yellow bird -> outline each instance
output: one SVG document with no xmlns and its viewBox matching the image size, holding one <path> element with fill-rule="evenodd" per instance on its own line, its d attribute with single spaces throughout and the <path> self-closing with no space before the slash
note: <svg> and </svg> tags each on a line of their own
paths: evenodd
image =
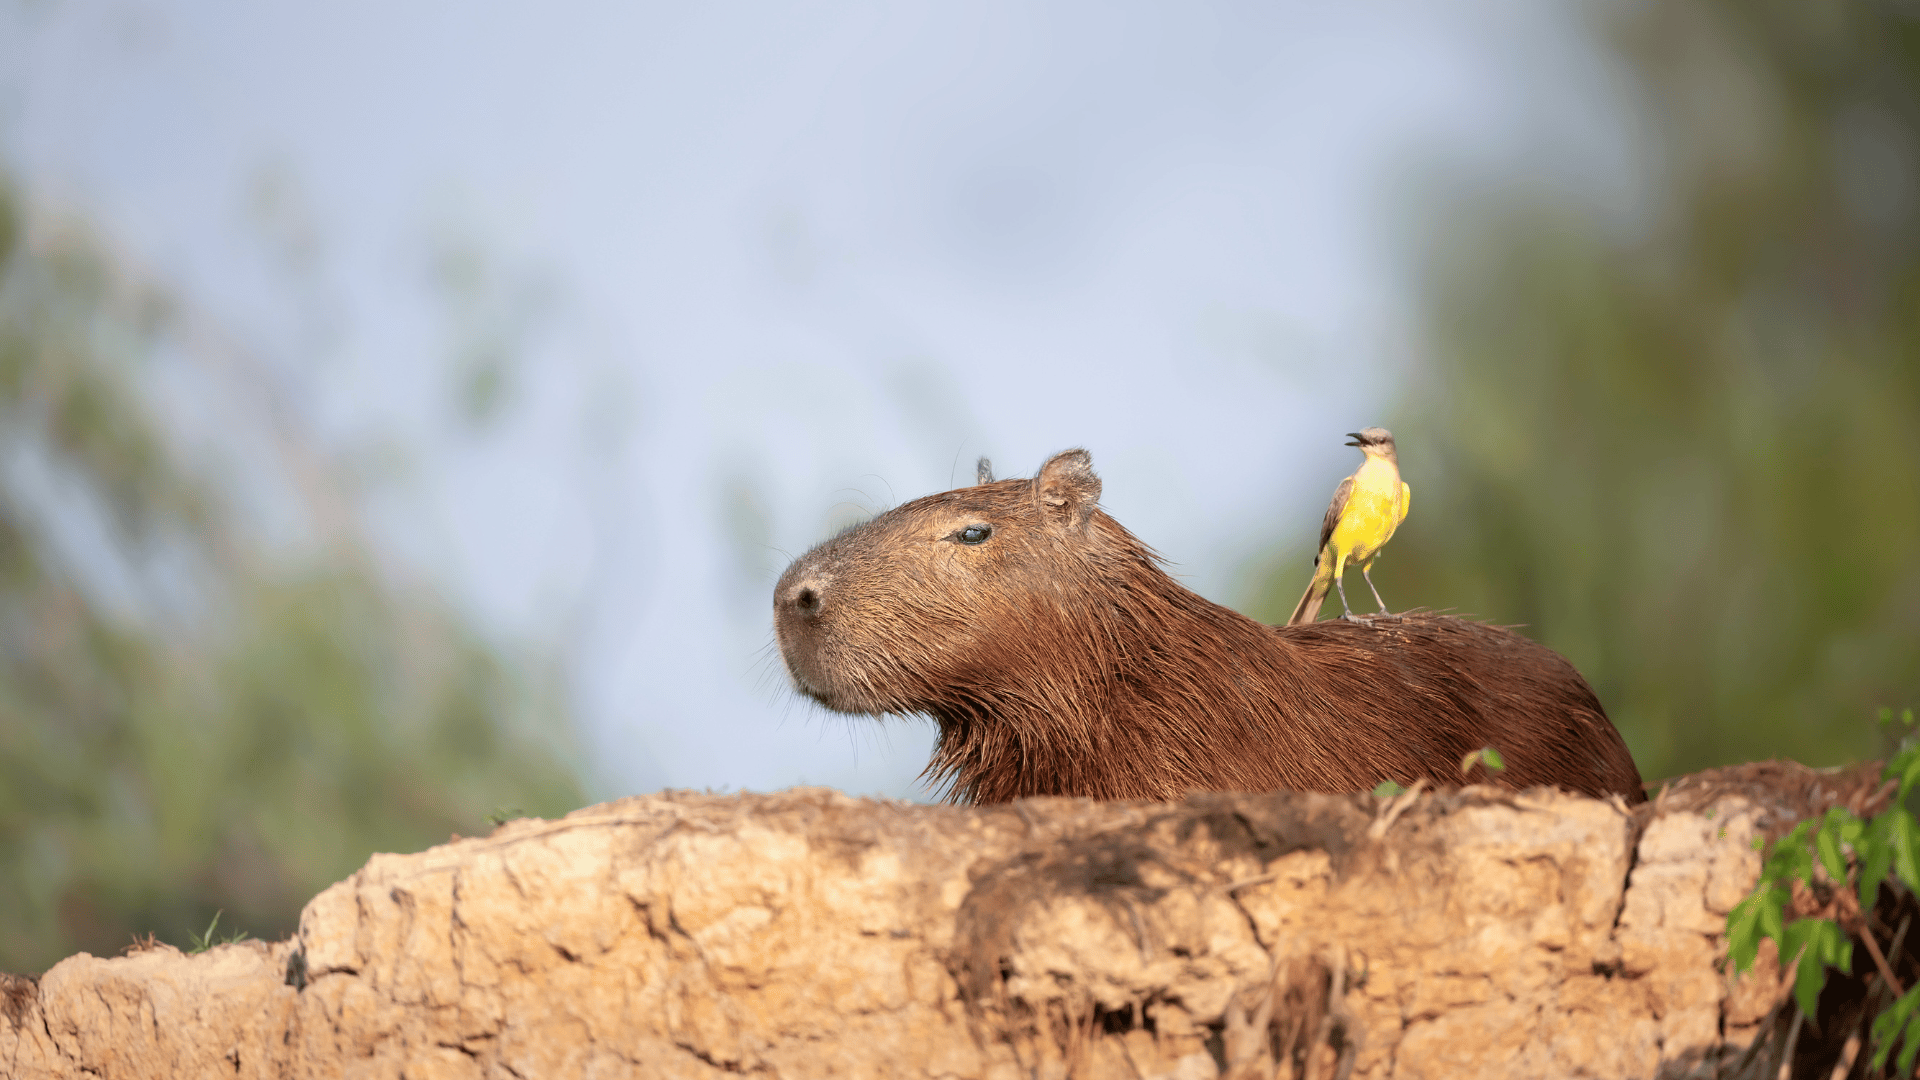
<svg viewBox="0 0 1920 1080">
<path fill-rule="evenodd" d="M 1371 427 L 1349 435 L 1349 445 L 1361 449 L 1366 458 L 1360 468 L 1338 486 L 1323 521 L 1314 576 L 1287 625 L 1314 622 L 1330 587 L 1338 586 L 1344 610 L 1351 619 L 1342 577 L 1347 564 L 1358 565 L 1384 615 L 1388 609 L 1369 577 L 1370 564 L 1408 514 L 1411 487 L 1400 479 L 1394 438 L 1386 428 Z"/>
</svg>

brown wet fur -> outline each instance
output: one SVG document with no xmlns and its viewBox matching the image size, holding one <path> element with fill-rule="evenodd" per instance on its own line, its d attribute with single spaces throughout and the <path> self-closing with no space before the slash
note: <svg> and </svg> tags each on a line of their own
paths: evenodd
<svg viewBox="0 0 1920 1080">
<path fill-rule="evenodd" d="M 992 481 L 915 500 L 835 536 L 793 563 L 775 588 L 775 622 L 782 654 L 799 690 L 838 712 L 930 715 L 941 731 L 927 772 L 954 802 L 992 803 L 1039 795 L 1166 800 L 1197 790 L 1367 791 L 1383 780 L 1459 784 L 1461 757 L 1482 746 L 1497 747 L 1507 765 L 1491 782 L 1515 788 L 1551 785 L 1594 796 L 1645 798 L 1633 759 L 1583 677 L 1560 655 L 1503 628 L 1427 612 L 1285 627 L 1264 625 L 1204 599 L 1171 579 L 1157 555 L 1096 506 L 1101 485 L 1084 450 L 1051 458 L 1037 478 Z M 963 544 L 962 529 L 990 525 L 985 542 Z"/>
</svg>

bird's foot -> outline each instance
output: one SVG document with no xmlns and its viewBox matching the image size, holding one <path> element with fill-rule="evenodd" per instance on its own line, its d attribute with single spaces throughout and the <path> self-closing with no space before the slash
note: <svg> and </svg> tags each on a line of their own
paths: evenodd
<svg viewBox="0 0 1920 1080">
<path fill-rule="evenodd" d="M 1373 624 L 1373 616 L 1356 615 L 1349 613 L 1341 616 L 1342 620 L 1371 627 Z"/>
</svg>

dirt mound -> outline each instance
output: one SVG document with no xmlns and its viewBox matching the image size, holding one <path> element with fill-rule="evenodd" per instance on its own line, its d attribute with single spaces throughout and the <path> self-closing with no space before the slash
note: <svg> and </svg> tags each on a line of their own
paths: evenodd
<svg viewBox="0 0 1920 1080">
<path fill-rule="evenodd" d="M 566 1076 L 1178 1077 L 1640 1077 L 1765 1071 L 1779 1025 L 1774 961 L 1735 985 L 1717 968 L 1724 918 L 1759 869 L 1751 841 L 1833 801 L 1864 803 L 1877 787 L 1871 772 L 1826 773 L 1773 764 L 1692 776 L 1643 808 L 1555 793 L 1478 790 L 1414 797 L 1201 795 L 1170 805 L 1040 799 L 980 809 L 865 801 L 814 788 L 771 795 L 634 797 L 409 855 L 381 855 L 310 902 L 291 941 L 229 945 L 190 957 L 164 946 L 111 960 L 78 954 L 34 981 L 0 975 L 0 1073 L 9 1077 Z"/>
</svg>

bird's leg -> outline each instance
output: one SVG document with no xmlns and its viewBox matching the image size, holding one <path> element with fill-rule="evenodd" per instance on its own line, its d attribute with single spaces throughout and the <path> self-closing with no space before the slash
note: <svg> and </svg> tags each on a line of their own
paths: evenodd
<svg viewBox="0 0 1920 1080">
<path fill-rule="evenodd" d="M 1336 577 L 1335 582 L 1340 594 L 1343 606 L 1343 619 L 1358 622 L 1371 622 L 1365 617 L 1353 616 L 1344 591 L 1344 577 Z"/>
<path fill-rule="evenodd" d="M 1361 622 L 1369 622 L 1366 618 L 1353 616 L 1344 589 L 1344 581 L 1343 572 L 1348 558 L 1344 552 L 1336 556 L 1333 575 L 1335 584 L 1339 590 L 1343 608 L 1342 620 Z"/>
<path fill-rule="evenodd" d="M 1362 565 L 1362 573 L 1379 606 L 1379 614 L 1389 614 L 1388 608 L 1370 579 L 1370 564 Z"/>
</svg>

